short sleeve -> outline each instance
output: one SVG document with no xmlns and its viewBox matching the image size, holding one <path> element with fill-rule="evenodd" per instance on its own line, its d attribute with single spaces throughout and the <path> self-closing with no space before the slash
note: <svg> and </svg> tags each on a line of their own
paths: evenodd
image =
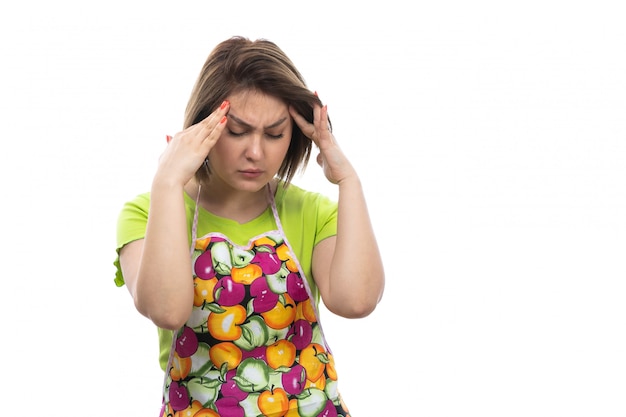
<svg viewBox="0 0 626 417">
<path fill-rule="evenodd" d="M 317 195 L 317 220 L 316 224 L 317 226 L 315 244 L 329 237 L 337 235 L 337 203 L 326 196 L 322 195 Z"/>
<path fill-rule="evenodd" d="M 147 224 L 149 206 L 150 202 L 148 192 L 138 196 L 132 200 L 124 204 L 118 216 L 116 236 L 116 255 L 113 263 L 116 268 L 114 282 L 119 288 L 125 284 L 119 260 L 119 254 L 122 247 L 127 244 L 133 241 L 144 238 Z"/>
</svg>

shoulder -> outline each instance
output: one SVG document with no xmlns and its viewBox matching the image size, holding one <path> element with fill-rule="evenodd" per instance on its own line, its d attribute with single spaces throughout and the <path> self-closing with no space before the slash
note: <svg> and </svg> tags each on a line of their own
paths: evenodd
<svg viewBox="0 0 626 417">
<path fill-rule="evenodd" d="M 279 186 L 276 193 L 276 204 L 282 220 L 283 218 L 290 226 L 294 223 L 304 223 L 303 226 L 308 227 L 316 227 L 315 225 L 324 224 L 335 221 L 337 214 L 337 202 L 333 200 L 325 194 L 319 192 L 307 190 L 291 183 L 287 188 Z"/>
<path fill-rule="evenodd" d="M 276 194 L 276 200 L 279 205 L 284 205 L 290 208 L 299 207 L 305 208 L 318 207 L 333 207 L 337 205 L 336 202 L 326 195 L 319 192 L 304 189 L 294 184 L 290 184 L 285 188 L 281 183 L 278 187 Z"/>
<path fill-rule="evenodd" d="M 124 207 L 133 206 L 141 207 L 148 206 L 149 206 L 150 200 L 150 192 L 143 192 L 128 200 L 124 203 Z"/>
<path fill-rule="evenodd" d="M 150 192 L 145 192 L 135 196 L 135 197 L 131 199 L 126 201 L 123 205 L 119 214 L 119 221 L 124 221 L 125 219 L 132 218 L 139 216 L 147 216 L 148 211 L 150 204 Z"/>
</svg>

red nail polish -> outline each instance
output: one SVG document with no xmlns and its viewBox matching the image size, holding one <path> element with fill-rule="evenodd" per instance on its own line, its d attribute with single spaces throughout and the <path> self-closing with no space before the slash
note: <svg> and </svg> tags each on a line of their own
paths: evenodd
<svg viewBox="0 0 626 417">
<path fill-rule="evenodd" d="M 224 101 L 223 101 L 220 107 L 220 109 L 224 109 L 228 104 L 228 101 L 226 100 Z"/>
<path fill-rule="evenodd" d="M 172 136 L 168 135 L 166 135 L 166 140 L 168 144 L 172 139 Z"/>
<path fill-rule="evenodd" d="M 220 124 L 222 124 L 226 123 L 227 119 L 226 115 L 225 117 L 224 115 L 220 121 Z"/>
</svg>

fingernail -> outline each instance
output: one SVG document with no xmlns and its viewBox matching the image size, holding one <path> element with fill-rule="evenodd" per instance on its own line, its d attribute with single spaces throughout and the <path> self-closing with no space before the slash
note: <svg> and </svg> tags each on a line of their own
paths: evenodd
<svg viewBox="0 0 626 417">
<path fill-rule="evenodd" d="M 220 124 L 222 124 L 226 123 L 227 119 L 226 115 L 225 117 L 224 115 L 220 121 Z"/>
<path fill-rule="evenodd" d="M 226 100 L 224 100 L 221 105 L 220 108 L 220 109 L 224 109 L 228 104 L 228 101 Z"/>
<path fill-rule="evenodd" d="M 172 136 L 168 135 L 166 135 L 166 140 L 168 144 L 172 139 Z"/>
</svg>

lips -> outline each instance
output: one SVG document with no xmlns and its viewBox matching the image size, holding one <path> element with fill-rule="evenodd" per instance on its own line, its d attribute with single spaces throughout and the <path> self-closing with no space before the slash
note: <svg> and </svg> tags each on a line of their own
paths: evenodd
<svg viewBox="0 0 626 417">
<path fill-rule="evenodd" d="M 239 172 L 244 176 L 250 178 L 255 178 L 260 176 L 264 173 L 263 172 L 262 170 L 252 169 L 248 169 L 246 170 L 240 170 Z"/>
</svg>

